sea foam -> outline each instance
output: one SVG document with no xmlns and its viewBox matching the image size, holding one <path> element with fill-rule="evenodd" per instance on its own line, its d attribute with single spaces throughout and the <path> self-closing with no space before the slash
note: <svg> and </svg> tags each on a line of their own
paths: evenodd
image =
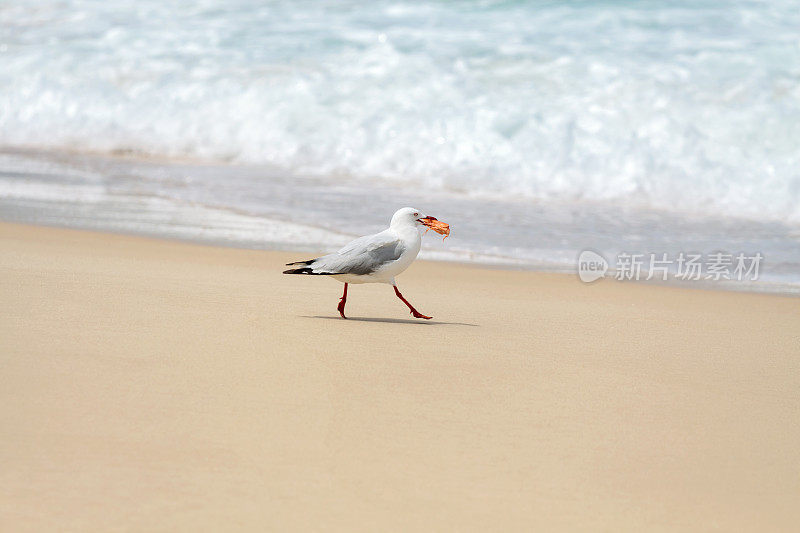
<svg viewBox="0 0 800 533">
<path fill-rule="evenodd" d="M 222 0 L 111 3 L 98 0 L 5 2 L 0 8 L 0 143 L 11 146 L 144 153 L 274 165 L 296 176 L 347 177 L 471 194 L 555 201 L 618 202 L 666 211 L 800 223 L 800 49 L 797 38 L 800 14 L 795 1 L 607 2 L 373 2 L 365 3 Z"/>
</svg>

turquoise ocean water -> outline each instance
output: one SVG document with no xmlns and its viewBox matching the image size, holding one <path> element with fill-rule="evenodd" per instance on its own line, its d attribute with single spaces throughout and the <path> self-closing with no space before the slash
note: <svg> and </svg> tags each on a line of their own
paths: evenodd
<svg viewBox="0 0 800 533">
<path fill-rule="evenodd" d="M 454 224 L 452 238 L 425 248 L 428 256 L 569 271 L 580 249 L 593 248 L 611 257 L 619 252 L 760 251 L 765 257 L 763 284 L 791 292 L 800 281 L 800 9 L 794 1 L 608 2 L 273 2 L 208 0 L 115 2 L 65 0 L 0 3 L 0 218 L 144 233 L 260 247 L 327 248 L 382 225 L 396 207 L 412 204 Z"/>
</svg>

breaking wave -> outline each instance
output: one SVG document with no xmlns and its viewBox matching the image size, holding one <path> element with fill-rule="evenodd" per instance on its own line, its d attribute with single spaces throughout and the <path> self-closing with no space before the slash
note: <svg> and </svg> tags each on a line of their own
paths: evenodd
<svg viewBox="0 0 800 533">
<path fill-rule="evenodd" d="M 478 194 L 564 201 L 623 201 L 657 209 L 800 223 L 800 47 L 797 40 L 800 12 L 792 0 L 755 1 L 647 2 L 378 2 L 358 3 L 237 0 L 105 2 L 61 0 L 3 3 L 0 9 L 0 143 L 7 145 L 142 153 L 273 164 L 295 175 L 349 176 Z"/>
</svg>

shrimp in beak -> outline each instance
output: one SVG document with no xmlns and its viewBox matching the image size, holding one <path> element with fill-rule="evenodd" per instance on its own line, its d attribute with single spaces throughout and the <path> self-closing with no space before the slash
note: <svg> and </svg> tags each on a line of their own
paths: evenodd
<svg viewBox="0 0 800 533">
<path fill-rule="evenodd" d="M 434 217 L 430 216 L 426 216 L 417 220 L 428 228 L 425 233 L 431 229 L 440 234 L 444 235 L 443 239 L 450 235 L 450 229 L 449 224 L 440 221 Z"/>
</svg>

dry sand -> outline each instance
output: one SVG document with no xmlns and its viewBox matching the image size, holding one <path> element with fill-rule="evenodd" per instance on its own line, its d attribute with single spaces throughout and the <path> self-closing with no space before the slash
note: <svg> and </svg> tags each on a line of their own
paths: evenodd
<svg viewBox="0 0 800 533">
<path fill-rule="evenodd" d="M 335 309 L 342 285 L 326 278 L 280 275 L 284 261 L 307 255 L 215 248 L 124 236 L 0 224 L 0 531 L 195 531 L 602 530 L 795 531 L 800 521 L 800 298 L 634 285 L 605 280 L 587 287 L 573 277 L 419 262 L 399 279 L 401 291 L 433 322 L 413 321 L 387 285 L 351 286 L 348 305 L 352 320 L 339 319 Z"/>
</svg>

